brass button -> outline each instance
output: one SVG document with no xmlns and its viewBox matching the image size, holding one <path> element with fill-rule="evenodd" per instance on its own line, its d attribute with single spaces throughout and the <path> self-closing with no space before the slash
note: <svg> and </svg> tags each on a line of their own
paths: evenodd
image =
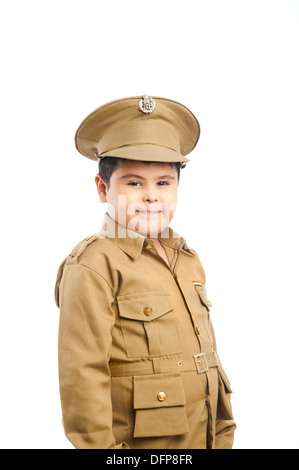
<svg viewBox="0 0 299 470">
<path fill-rule="evenodd" d="M 210 300 L 207 300 L 207 305 L 210 307 L 212 307 L 212 304 Z"/>
<path fill-rule="evenodd" d="M 145 315 L 149 316 L 152 311 L 152 308 L 150 307 L 144 307 L 143 312 Z"/>
<path fill-rule="evenodd" d="M 200 330 L 198 326 L 196 326 L 195 329 L 197 335 L 200 335 Z"/>
<path fill-rule="evenodd" d="M 166 394 L 163 392 L 159 392 L 157 396 L 158 400 L 160 401 L 164 401 L 166 398 Z"/>
<path fill-rule="evenodd" d="M 149 244 L 145 246 L 145 249 L 149 250 L 153 248 L 151 244 Z"/>
</svg>

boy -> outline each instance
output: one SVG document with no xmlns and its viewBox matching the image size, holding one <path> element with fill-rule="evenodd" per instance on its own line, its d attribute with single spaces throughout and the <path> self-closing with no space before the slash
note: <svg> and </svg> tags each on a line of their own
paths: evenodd
<svg viewBox="0 0 299 470">
<path fill-rule="evenodd" d="M 88 158 L 99 159 L 99 174 L 94 178 L 101 202 L 108 204 L 100 232 L 80 242 L 62 263 L 58 271 L 55 290 L 56 303 L 60 310 L 59 343 L 59 378 L 64 427 L 66 435 L 76 448 L 138 448 L 165 449 L 232 448 L 235 425 L 230 404 L 230 385 L 217 355 L 215 339 L 210 317 L 211 304 L 206 296 L 204 271 L 197 254 L 169 225 L 174 215 L 180 171 L 199 138 L 200 128 L 197 119 L 184 105 L 171 100 L 146 95 L 113 101 L 97 109 L 83 121 L 77 131 L 75 139 L 77 150 Z"/>
</svg>

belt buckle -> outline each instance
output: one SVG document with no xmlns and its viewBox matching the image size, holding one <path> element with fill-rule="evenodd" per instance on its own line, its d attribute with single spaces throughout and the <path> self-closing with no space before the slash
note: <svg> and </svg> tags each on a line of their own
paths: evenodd
<svg viewBox="0 0 299 470">
<path fill-rule="evenodd" d="M 200 354 L 196 354 L 192 357 L 194 357 L 195 363 L 197 370 L 198 374 L 200 374 L 208 371 L 209 369 L 209 368 L 205 354 L 206 353 L 198 353 Z"/>
</svg>

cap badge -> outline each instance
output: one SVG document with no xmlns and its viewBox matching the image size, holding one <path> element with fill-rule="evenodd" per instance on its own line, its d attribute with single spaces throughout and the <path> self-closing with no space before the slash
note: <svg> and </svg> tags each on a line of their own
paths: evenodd
<svg viewBox="0 0 299 470">
<path fill-rule="evenodd" d="M 138 104 L 139 110 L 146 114 L 150 113 L 154 110 L 155 106 L 155 102 L 152 98 L 147 95 L 143 95 Z"/>
</svg>

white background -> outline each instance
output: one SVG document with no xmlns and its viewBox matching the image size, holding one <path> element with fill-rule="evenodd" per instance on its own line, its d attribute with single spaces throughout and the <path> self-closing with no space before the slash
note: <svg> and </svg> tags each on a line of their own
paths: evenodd
<svg viewBox="0 0 299 470">
<path fill-rule="evenodd" d="M 79 155 L 74 146 L 74 134 L 83 117 L 110 100 L 147 93 L 180 101 L 193 111 L 201 123 L 201 138 L 181 176 L 178 209 L 171 226 L 185 237 L 189 245 L 196 249 L 205 268 L 219 352 L 234 389 L 233 402 L 237 428 L 234 448 L 299 448 L 298 421 L 298 261 L 298 167 L 299 85 L 298 50 L 299 2 L 295 0 L 137 0 L 50 0 L 13 0 L 0 3 L 1 67 L 0 107 L 1 117 L 1 373 L 0 447 L 5 448 L 71 448 L 62 429 L 57 366 L 57 334 L 59 315 L 53 296 L 56 273 L 60 263 L 81 239 L 98 231 L 106 206 L 99 202 L 94 181 L 97 165 Z"/>
</svg>

